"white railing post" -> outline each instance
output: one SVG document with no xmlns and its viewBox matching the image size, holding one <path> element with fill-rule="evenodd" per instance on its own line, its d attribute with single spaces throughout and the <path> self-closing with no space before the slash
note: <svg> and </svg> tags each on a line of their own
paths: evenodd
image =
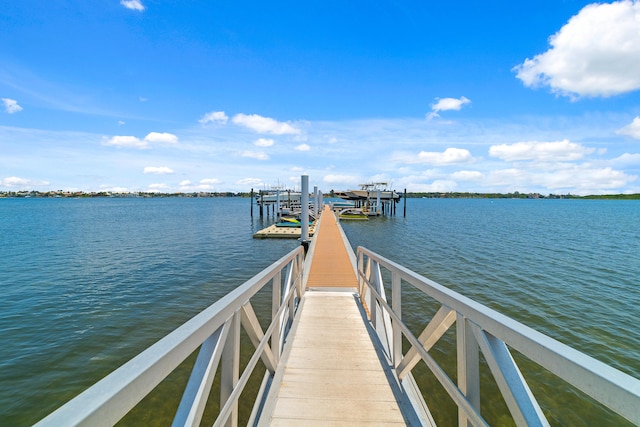
<svg viewBox="0 0 640 427">
<path fill-rule="evenodd" d="M 358 290 L 361 300 L 363 297 L 365 288 L 363 276 L 364 274 L 364 254 L 361 252 L 358 253 L 357 264 L 357 268 L 358 272 L 357 276 L 358 284 Z"/>
<path fill-rule="evenodd" d="M 280 337 L 281 329 L 281 320 L 276 318 L 278 312 L 281 305 L 282 297 L 282 282 L 281 271 L 278 271 L 272 280 L 272 300 L 271 321 L 275 324 L 273 333 L 271 337 L 271 346 L 276 365 L 279 363 L 281 351 Z M 291 261 L 295 263 L 295 259 Z"/>
<path fill-rule="evenodd" d="M 228 333 L 229 327 L 225 324 L 218 329 L 217 331 L 204 341 L 199 352 L 188 382 L 172 424 L 172 426 L 199 426 L 213 382 L 216 370 L 221 357 L 222 349 L 221 343 L 225 341 Z"/>
<path fill-rule="evenodd" d="M 363 286 L 363 291 L 361 295 L 361 300 L 365 306 L 369 309 L 369 319 L 371 319 L 369 295 L 371 294 L 369 287 L 366 283 L 367 281 L 371 284 L 371 272 L 372 270 L 371 265 L 372 261 L 370 257 L 367 257 L 365 264 L 363 266 L 364 275 Z"/>
<path fill-rule="evenodd" d="M 377 300 L 375 295 L 373 292 L 369 292 L 369 302 L 368 300 L 370 315 L 370 320 L 374 329 L 377 330 Z M 379 289 L 378 288 L 378 281 L 379 275 L 376 273 L 379 269 L 378 263 L 369 259 L 370 263 L 369 280 L 375 290 Z"/>
<path fill-rule="evenodd" d="M 398 321 L 394 320 L 392 322 L 392 349 L 391 353 L 393 358 L 393 363 L 394 367 L 398 367 L 402 360 L 402 334 L 400 325 L 402 320 Z M 392 274 L 392 307 L 393 311 L 399 319 L 402 319 L 401 296 L 401 277 L 395 270 Z"/>
<path fill-rule="evenodd" d="M 471 328 L 467 323 L 468 321 L 464 316 L 458 313 L 456 324 L 457 348 L 457 365 L 458 387 L 472 406 L 480 413 L 480 391 L 479 368 L 479 348 Z M 459 427 L 471 427 L 472 425 L 463 411 L 459 407 Z"/>
<path fill-rule="evenodd" d="M 238 381 L 239 377 L 240 341 L 240 335 L 241 323 L 240 312 L 236 310 L 230 323 L 230 330 L 222 353 L 221 366 L 220 408 L 223 407 L 231 395 Z M 238 423 L 238 405 L 236 401 L 229 417 L 224 424 L 225 427 L 237 427 Z"/>
<path fill-rule="evenodd" d="M 302 298 L 305 292 L 305 287 L 303 282 L 304 254 L 300 253 L 292 262 L 294 263 L 294 273 L 295 271 L 294 279 L 296 284 L 296 288 L 300 299 Z"/>
</svg>

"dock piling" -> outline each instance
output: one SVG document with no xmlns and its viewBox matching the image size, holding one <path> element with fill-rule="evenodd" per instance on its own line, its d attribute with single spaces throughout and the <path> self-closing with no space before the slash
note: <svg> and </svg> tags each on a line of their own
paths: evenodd
<svg viewBox="0 0 640 427">
<path fill-rule="evenodd" d="M 263 218 L 263 192 L 264 191 L 260 190 L 260 206 L 259 210 L 260 218 Z"/>
<path fill-rule="evenodd" d="M 307 249 L 309 242 L 309 179 L 308 175 L 301 175 L 301 194 L 300 198 L 301 202 L 301 216 L 300 220 L 301 224 L 301 242 L 303 246 Z"/>
<path fill-rule="evenodd" d="M 404 203 L 403 201 L 404 205 L 404 211 L 403 216 L 406 217 L 406 203 L 407 191 L 405 187 L 404 191 L 404 195 L 403 197 Z"/>
</svg>

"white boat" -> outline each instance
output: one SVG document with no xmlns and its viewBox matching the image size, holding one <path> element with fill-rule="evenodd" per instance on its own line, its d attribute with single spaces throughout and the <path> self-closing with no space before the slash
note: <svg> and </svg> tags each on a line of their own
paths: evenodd
<svg viewBox="0 0 640 427">
<path fill-rule="evenodd" d="M 401 194 L 396 192 L 393 190 L 387 190 L 387 182 L 377 182 L 379 183 L 360 184 L 360 189 L 334 192 L 335 196 L 347 200 L 370 200 L 377 199 L 379 191 L 380 194 L 380 200 L 385 201 L 392 200 L 397 201 L 401 198 Z"/>
<path fill-rule="evenodd" d="M 281 203 L 285 203 L 300 204 L 301 194 L 300 192 L 281 190 L 283 191 L 279 191 L 279 199 Z M 278 195 L 276 191 L 268 191 L 270 192 L 260 194 L 256 194 L 255 197 L 257 203 L 274 203 L 278 200 Z"/>
<path fill-rule="evenodd" d="M 368 220 L 368 215 L 362 209 L 354 208 L 348 208 L 340 211 L 338 215 L 340 219 L 355 220 Z"/>
</svg>

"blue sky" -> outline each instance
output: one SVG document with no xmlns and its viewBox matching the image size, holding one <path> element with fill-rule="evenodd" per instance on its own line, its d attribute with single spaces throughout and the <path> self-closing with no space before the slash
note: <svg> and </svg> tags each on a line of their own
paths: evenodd
<svg viewBox="0 0 640 427">
<path fill-rule="evenodd" d="M 582 1 L 490 2 L 237 2 L 136 0 L 54 1 L 26 0 L 4 4 L 0 12 L 0 190 L 162 191 L 244 191 L 282 186 L 298 187 L 301 174 L 309 174 L 310 183 L 325 191 L 353 188 L 362 182 L 387 181 L 396 189 L 412 191 L 531 192 L 563 194 L 640 193 L 640 1 L 592 3 Z"/>
</svg>

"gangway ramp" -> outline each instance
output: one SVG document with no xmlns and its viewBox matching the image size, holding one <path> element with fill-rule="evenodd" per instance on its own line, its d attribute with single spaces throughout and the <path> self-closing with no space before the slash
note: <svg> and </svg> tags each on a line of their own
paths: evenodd
<svg viewBox="0 0 640 427">
<path fill-rule="evenodd" d="M 282 362 L 274 377 L 272 389 L 258 425 L 283 426 L 349 426 L 414 425 L 410 404 L 404 397 L 401 389 L 383 353 L 374 344 L 375 338 L 357 294 L 357 283 L 351 249 L 343 238 L 334 215 L 329 209 L 325 209 L 313 248 L 313 256 L 305 294 L 299 308 L 299 315 L 292 327 L 282 358 Z"/>
</svg>

